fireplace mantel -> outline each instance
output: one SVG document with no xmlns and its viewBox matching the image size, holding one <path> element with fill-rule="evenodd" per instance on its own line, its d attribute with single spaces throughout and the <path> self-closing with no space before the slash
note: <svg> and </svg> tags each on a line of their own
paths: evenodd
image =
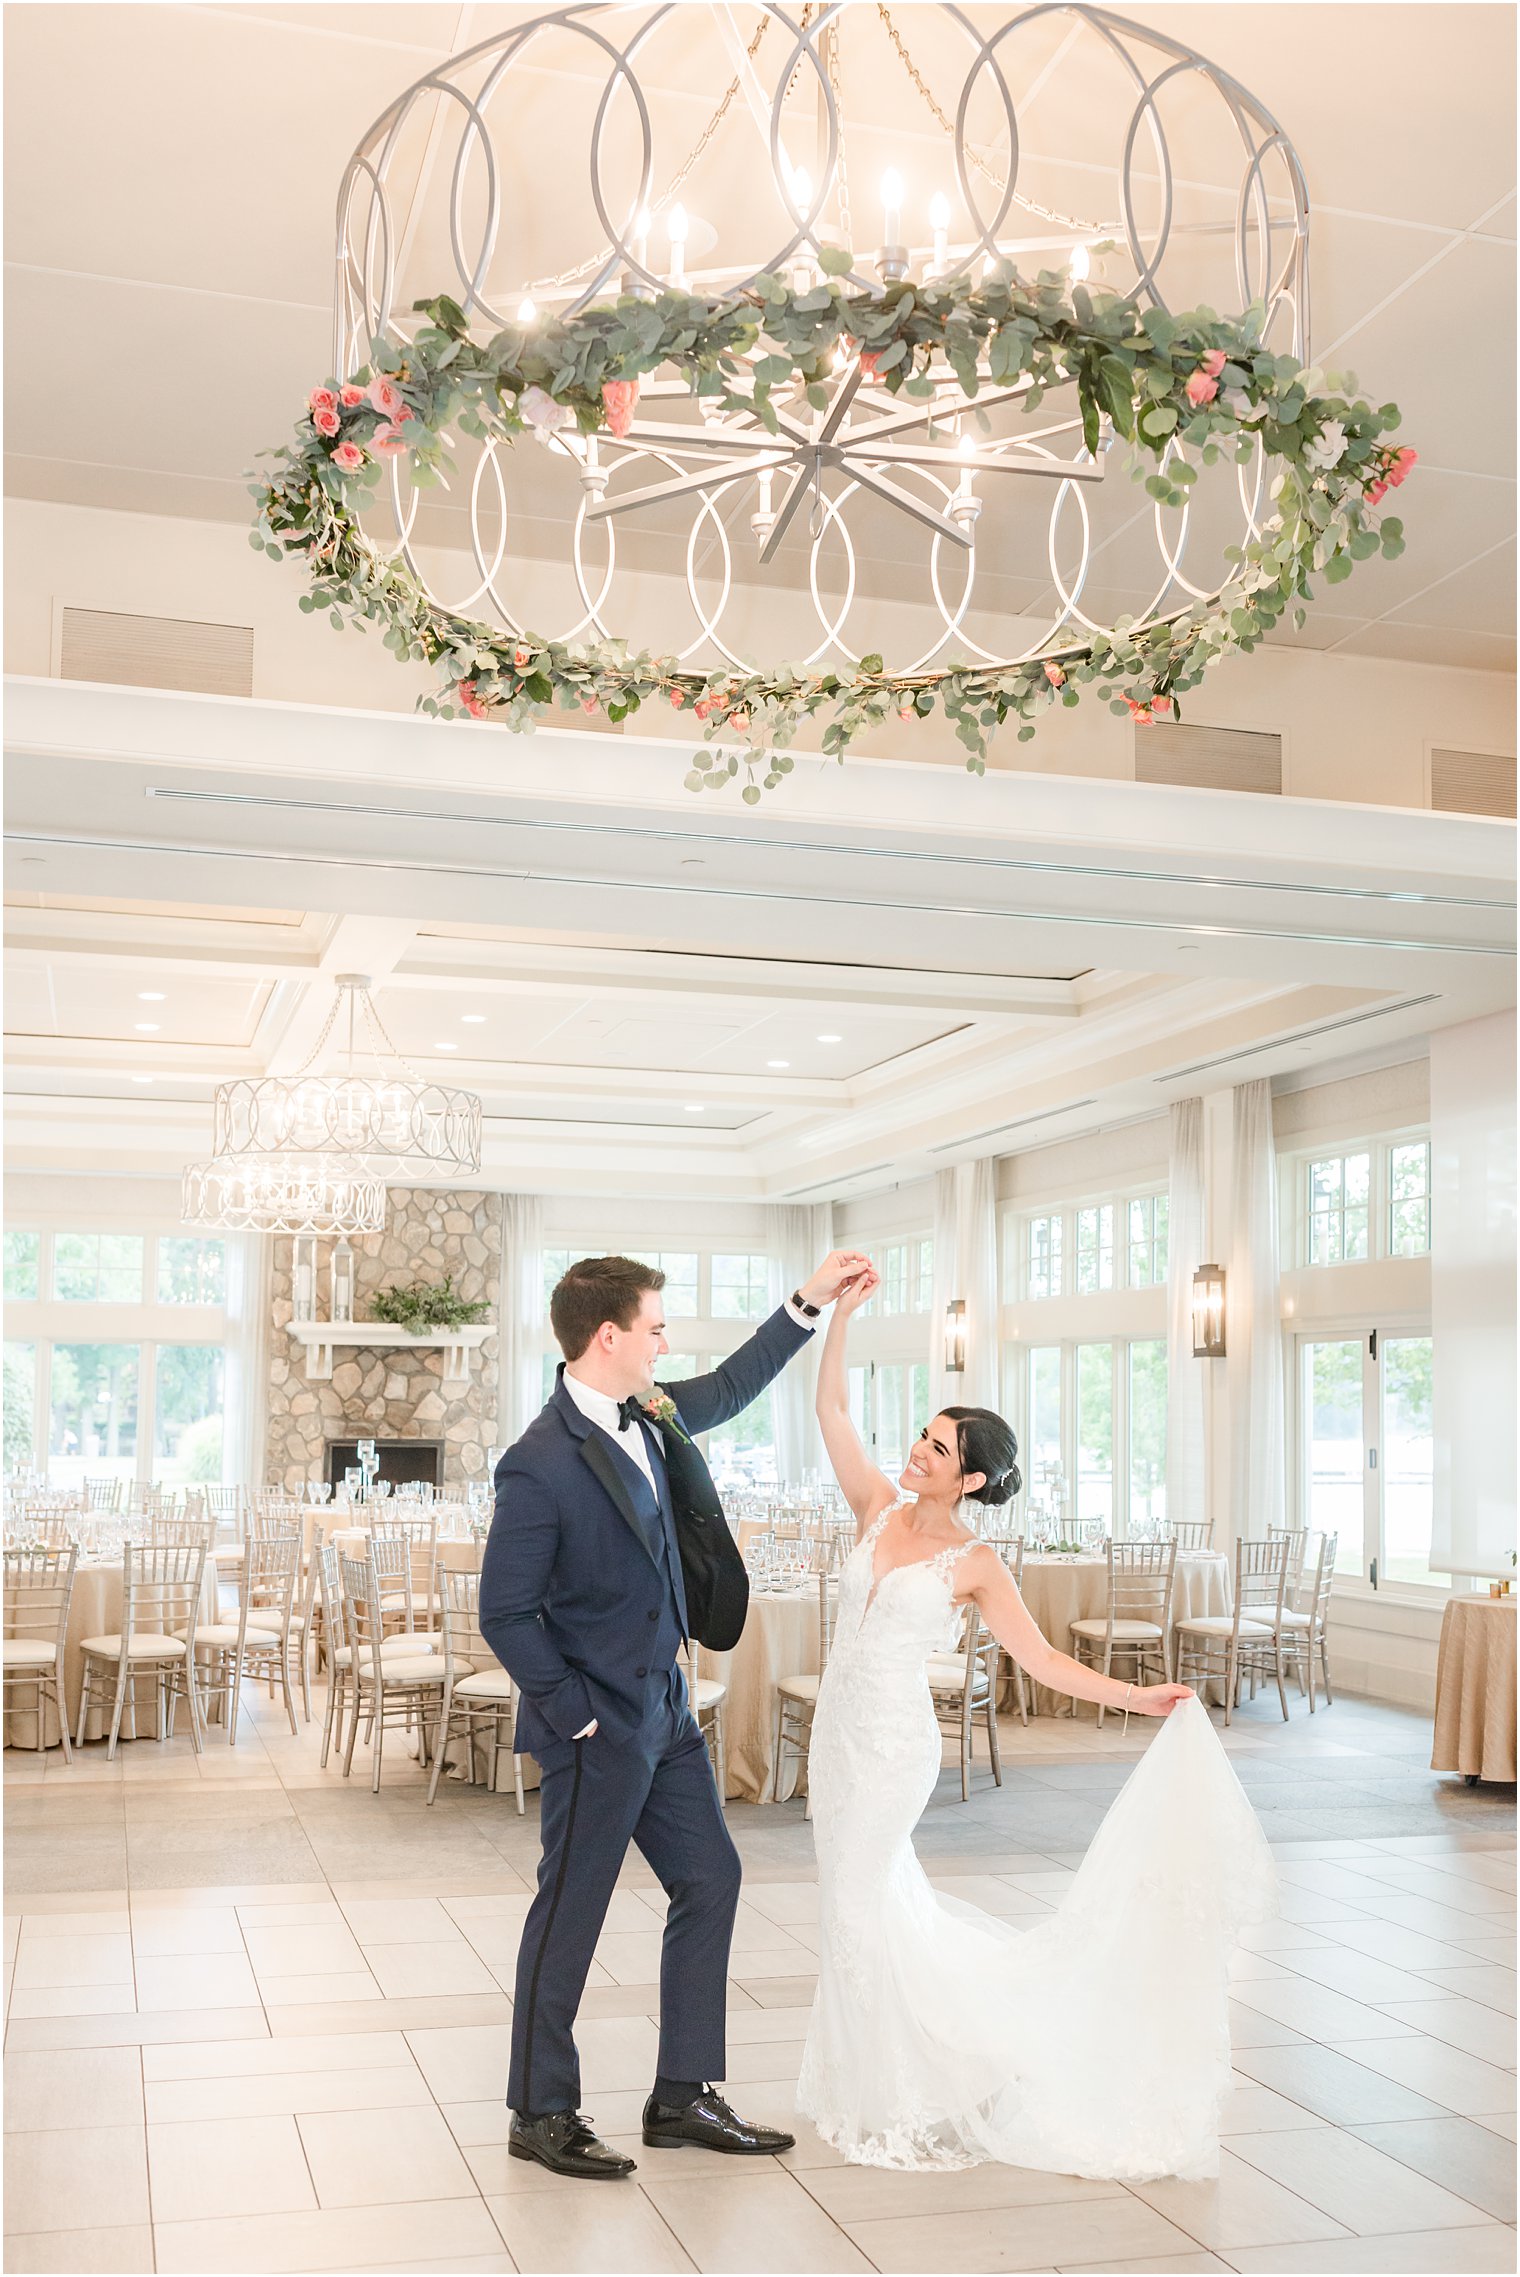
<svg viewBox="0 0 1520 2277">
<path fill-rule="evenodd" d="M 443 1383 L 459 1383 L 469 1380 L 473 1353 L 496 1331 L 490 1324 L 416 1332 L 383 1323 L 290 1321 L 287 1328 L 291 1339 L 306 1348 L 305 1372 L 309 1381 L 324 1381 L 332 1378 L 335 1350 L 340 1347 L 379 1350 L 433 1348 L 444 1351 Z"/>
</svg>

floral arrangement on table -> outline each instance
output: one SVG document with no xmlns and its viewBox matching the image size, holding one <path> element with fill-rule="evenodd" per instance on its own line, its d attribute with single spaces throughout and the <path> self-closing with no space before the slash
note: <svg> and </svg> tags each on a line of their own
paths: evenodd
<svg viewBox="0 0 1520 2277">
<path fill-rule="evenodd" d="M 441 686 L 420 708 L 528 729 L 556 705 L 620 721 L 655 703 L 700 721 L 707 744 L 685 778 L 691 789 L 720 788 L 745 773 L 742 796 L 751 805 L 792 770 L 787 748 L 804 718 L 825 716 L 823 749 L 839 758 L 873 724 L 944 711 L 979 774 L 994 730 L 1011 717 L 1027 740 L 1041 711 L 1092 684 L 1111 710 L 1144 723 L 1181 716 L 1178 698 L 1224 656 L 1252 650 L 1291 608 L 1299 624 L 1315 577 L 1339 584 L 1360 559 L 1403 551 L 1402 525 L 1381 504 L 1406 478 L 1418 454 L 1387 442 L 1400 412 L 1261 344 L 1262 306 L 1229 320 L 1206 309 L 1175 317 L 1051 271 L 1028 283 L 1005 262 L 984 277 L 896 283 L 873 295 L 846 290 L 852 255 L 825 249 L 820 282 L 802 292 L 772 274 L 716 305 L 676 288 L 506 327 L 482 345 L 470 339 L 465 312 L 446 295 L 415 305 L 427 320 L 410 342 L 376 336 L 369 366 L 314 390 L 271 479 L 251 485 L 259 508 L 251 543 L 277 559 L 304 554 L 314 581 L 299 606 L 382 626 L 387 649 L 436 668 Z M 856 670 L 697 671 L 609 640 L 574 645 L 512 634 L 444 611 L 405 566 L 364 535 L 356 509 L 400 456 L 422 488 L 451 472 L 449 429 L 481 440 L 630 430 L 642 376 L 664 366 L 687 376 L 694 395 L 755 416 L 776 433 L 775 391 L 800 382 L 813 409 L 825 408 L 836 349 L 859 357 L 866 381 L 910 398 L 930 398 L 951 373 L 974 409 L 984 362 L 993 386 L 1027 380 L 1026 409 L 1053 387 L 1076 382 L 1087 450 L 1096 451 L 1104 418 L 1131 446 L 1131 472 L 1162 505 L 1182 508 L 1199 471 L 1174 448 L 1247 462 L 1259 447 L 1275 468 L 1261 536 L 1224 554 L 1238 572 L 1219 593 L 1154 624 L 1063 636 L 1044 653 L 1011 665 L 963 664 L 899 675 L 868 654 Z"/>
<path fill-rule="evenodd" d="M 397 1287 L 379 1290 L 371 1301 L 375 1321 L 419 1333 L 434 1329 L 449 1330 L 481 1323 L 489 1317 L 490 1305 L 484 1301 L 467 1302 L 454 1289 L 451 1276 L 446 1276 L 440 1284 L 417 1283 L 405 1288 Z"/>
</svg>

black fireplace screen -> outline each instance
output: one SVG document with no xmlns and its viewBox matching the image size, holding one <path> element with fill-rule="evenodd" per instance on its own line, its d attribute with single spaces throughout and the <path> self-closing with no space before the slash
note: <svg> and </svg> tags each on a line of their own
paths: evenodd
<svg viewBox="0 0 1520 2277">
<path fill-rule="evenodd" d="M 428 1483 L 440 1491 L 444 1483 L 444 1447 L 441 1441 L 377 1438 L 380 1477 L 396 1485 L 417 1482 Z M 327 1444 L 327 1480 L 335 1486 L 340 1485 L 347 1469 L 359 1467 L 358 1440 L 333 1441 Z"/>
</svg>

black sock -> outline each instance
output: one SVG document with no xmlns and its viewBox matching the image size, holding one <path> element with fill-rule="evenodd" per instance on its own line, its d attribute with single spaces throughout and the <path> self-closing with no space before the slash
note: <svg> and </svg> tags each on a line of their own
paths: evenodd
<svg viewBox="0 0 1520 2277">
<path fill-rule="evenodd" d="M 652 2091 L 655 2100 L 664 2106 L 684 2109 L 698 2099 L 705 2091 L 706 2083 L 673 2079 L 657 2074 Z"/>
</svg>

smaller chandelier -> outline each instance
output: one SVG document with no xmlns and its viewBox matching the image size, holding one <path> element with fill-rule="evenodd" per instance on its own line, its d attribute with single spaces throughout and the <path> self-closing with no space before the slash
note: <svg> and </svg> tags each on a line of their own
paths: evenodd
<svg viewBox="0 0 1520 2277">
<path fill-rule="evenodd" d="M 187 1221 L 243 1232 L 283 1232 L 313 1235 L 347 1235 L 383 1231 L 388 1213 L 385 1180 L 364 1164 L 335 1157 L 316 1163 L 277 1157 L 223 1155 L 187 1166 L 183 1181 L 183 1217 Z"/>
</svg>

